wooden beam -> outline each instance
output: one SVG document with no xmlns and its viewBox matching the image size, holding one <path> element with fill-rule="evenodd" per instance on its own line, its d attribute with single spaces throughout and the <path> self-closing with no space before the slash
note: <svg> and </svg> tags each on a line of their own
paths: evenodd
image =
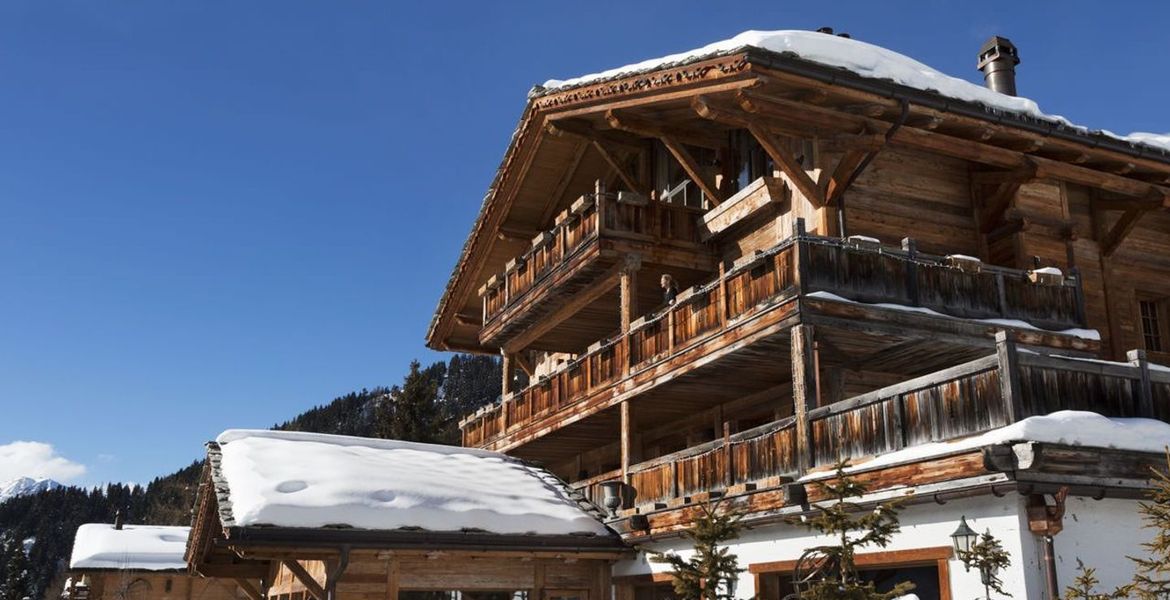
<svg viewBox="0 0 1170 600">
<path fill-rule="evenodd" d="M 785 149 L 770 133 L 757 125 L 750 125 L 749 131 L 776 164 L 789 178 L 797 189 L 816 207 L 822 207 L 826 204 L 824 195 L 820 187 L 811 178 L 792 154 Z"/>
<path fill-rule="evenodd" d="M 642 136 L 656 138 L 669 137 L 692 146 L 717 150 L 728 145 L 725 134 L 716 134 L 712 132 L 674 126 L 629 113 L 610 110 L 605 113 L 606 122 L 615 129 L 632 133 Z"/>
<path fill-rule="evenodd" d="M 311 595 L 318 600 L 326 600 L 326 594 L 323 586 L 296 560 L 285 560 L 281 562 L 300 584 L 302 584 Z"/>
<path fill-rule="evenodd" d="M 725 197 L 718 189 L 713 180 L 707 177 L 698 163 L 684 144 L 696 145 L 710 148 L 710 144 L 695 143 L 688 135 L 669 128 L 664 128 L 629 115 L 617 113 L 611 110 L 606 113 L 606 120 L 615 128 L 634 132 L 659 139 L 667 149 L 675 158 L 691 180 L 697 185 L 716 207 Z"/>
<path fill-rule="evenodd" d="M 579 169 L 580 164 L 591 145 L 590 140 L 582 139 L 579 143 L 575 151 L 570 164 L 563 172 L 560 179 L 550 195 L 549 200 L 538 222 L 541 227 L 548 227 L 551 223 L 553 216 L 559 207 L 560 201 Z"/>
<path fill-rule="evenodd" d="M 1100 243 L 1102 256 L 1109 257 L 1116 251 L 1124 240 L 1133 229 L 1142 216 L 1147 212 L 1147 209 L 1139 208 L 1130 208 L 1124 212 L 1118 220 L 1106 234 Z"/>
<path fill-rule="evenodd" d="M 873 150 L 865 150 L 857 148 L 850 148 L 844 152 L 833 172 L 829 177 L 823 180 L 822 194 L 826 205 L 835 205 L 843 194 L 853 173 Z"/>
<path fill-rule="evenodd" d="M 575 315 L 587 306 L 611 291 L 619 282 L 619 276 L 624 264 L 619 262 L 611 268 L 593 284 L 574 296 L 569 301 L 562 304 L 556 310 L 542 318 L 539 322 L 504 344 L 505 351 L 512 352 L 524 349 L 569 318 Z"/>
<path fill-rule="evenodd" d="M 628 485 L 630 482 L 630 469 L 632 453 L 632 445 L 633 427 L 630 401 L 628 399 L 621 402 L 620 406 L 621 428 L 620 432 L 621 438 L 620 442 L 621 448 L 621 465 L 622 481 Z"/>
<path fill-rule="evenodd" d="M 638 295 L 637 274 L 641 267 L 641 257 L 637 254 L 631 254 L 624 257 L 619 278 L 620 294 L 621 332 L 624 334 L 629 332 L 631 322 L 639 316 L 638 307 Z"/>
<path fill-rule="evenodd" d="M 911 127 L 902 127 L 891 137 L 890 142 L 900 146 L 933 152 L 982 164 L 1008 169 L 1027 168 L 1030 160 L 1036 167 L 1035 179 L 1055 179 L 1105 190 L 1128 196 L 1144 197 L 1155 191 L 1163 195 L 1170 195 L 1169 189 L 1128 177 L 1039 156 L 1027 156 L 1016 150 Z M 833 110 L 825 107 L 805 105 L 762 93 L 756 90 L 739 90 L 736 97 L 742 108 L 752 113 L 767 116 L 790 114 L 795 111 L 811 124 L 859 134 L 866 132 L 866 126 L 881 132 L 892 126 L 883 121 Z"/>
<path fill-rule="evenodd" d="M 506 398 L 512 393 L 512 382 L 514 374 L 514 370 L 513 359 L 514 355 L 512 352 L 504 351 L 501 353 L 502 363 L 502 387 L 501 385 L 502 396 Z"/>
<path fill-rule="evenodd" d="M 516 365 L 527 374 L 529 378 L 534 377 L 535 366 L 531 356 L 531 352 L 522 351 L 512 356 Z"/>
<path fill-rule="evenodd" d="M 724 199 L 714 182 L 705 175 L 698 163 L 682 143 L 673 138 L 663 136 L 660 140 L 668 150 L 675 158 L 691 180 L 699 187 L 708 198 L 713 206 L 718 206 Z"/>
<path fill-rule="evenodd" d="M 792 377 L 794 412 L 796 420 L 796 436 L 798 472 L 803 475 L 812 467 L 812 438 L 808 412 L 816 406 L 817 390 L 816 386 L 817 376 L 813 351 L 813 326 L 801 324 L 792 328 L 790 333 L 791 345 Z"/>
<path fill-rule="evenodd" d="M 598 140 L 592 140 L 591 145 L 622 181 L 628 189 L 649 198 L 649 190 L 643 186 L 639 180 L 630 173 L 614 153 L 602 142 Z"/>
<path fill-rule="evenodd" d="M 251 600 L 266 600 L 265 597 L 252 581 L 246 579 L 238 578 L 234 580 L 241 591 Z"/>
<path fill-rule="evenodd" d="M 545 129 L 549 134 L 558 137 L 569 135 L 575 136 L 585 141 L 592 141 L 597 140 L 602 141 L 612 146 L 616 145 L 626 147 L 633 151 L 641 148 L 641 140 L 636 136 L 622 131 L 604 130 L 598 130 L 589 122 L 584 120 L 563 118 L 564 119 L 551 119 L 546 122 Z"/>
<path fill-rule="evenodd" d="M 396 556 L 388 558 L 387 573 L 387 581 L 386 600 L 397 600 L 399 595 L 400 581 L 401 579 L 399 561 Z"/>
</svg>

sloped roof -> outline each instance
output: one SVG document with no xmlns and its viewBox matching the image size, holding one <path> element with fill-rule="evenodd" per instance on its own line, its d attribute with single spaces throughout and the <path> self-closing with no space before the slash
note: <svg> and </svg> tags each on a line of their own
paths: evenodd
<svg viewBox="0 0 1170 600">
<path fill-rule="evenodd" d="M 278 528 L 461 533 L 544 536 L 573 536 L 616 539 L 616 535 L 601 522 L 600 513 L 549 472 L 503 454 L 467 448 L 344 436 L 256 430 L 228 430 L 209 446 L 209 465 L 216 490 L 221 524 L 226 528 Z"/>
<path fill-rule="evenodd" d="M 70 565 L 70 569 L 107 569 L 152 571 L 173 570 L 182 570 L 187 567 L 184 556 L 189 533 L 189 527 L 130 525 L 125 525 L 119 530 L 113 524 L 95 523 L 80 525 L 76 535 Z"/>
</svg>

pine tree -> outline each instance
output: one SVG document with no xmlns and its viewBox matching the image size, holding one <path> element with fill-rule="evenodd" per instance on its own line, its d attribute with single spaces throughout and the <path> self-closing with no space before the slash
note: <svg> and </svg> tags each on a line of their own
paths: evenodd
<svg viewBox="0 0 1170 600">
<path fill-rule="evenodd" d="M 794 521 L 813 531 L 836 540 L 836 544 L 817 547 L 806 552 L 802 560 L 817 567 L 801 597 L 810 600 L 889 600 L 906 594 L 914 588 L 913 583 L 901 582 L 888 592 L 878 592 L 873 582 L 862 582 L 857 572 L 855 558 L 857 550 L 869 546 L 886 547 L 900 528 L 897 515 L 898 509 L 895 503 L 882 503 L 871 511 L 848 499 L 863 497 L 868 489 L 847 473 L 848 461 L 836 464 L 834 480 L 818 481 L 814 485 L 830 500 L 827 505 L 815 506 L 818 514 L 811 519 Z"/>
<path fill-rule="evenodd" d="M 997 574 L 1010 566 L 1010 555 L 996 538 L 988 530 L 972 545 L 968 551 L 959 555 L 969 567 L 980 571 L 982 581 L 985 588 L 985 593 L 989 598 L 991 590 L 1010 598 L 1011 594 L 1004 590 L 1002 581 Z"/>
<path fill-rule="evenodd" d="M 431 442 L 437 439 L 435 424 L 438 391 L 445 373 L 444 363 L 437 363 L 424 370 L 416 359 L 411 363 L 409 371 L 398 394 L 393 398 L 393 409 L 387 434 L 389 438 L 408 441 Z"/>
<path fill-rule="evenodd" d="M 1153 540 L 1142 545 L 1151 555 L 1147 558 L 1129 557 L 1137 566 L 1137 571 L 1133 579 L 1133 593 L 1142 600 L 1165 599 L 1170 597 L 1170 476 L 1165 471 L 1153 469 L 1153 488 L 1149 494 L 1149 501 L 1140 504 L 1139 509 L 1147 528 L 1155 529 L 1155 535 Z M 1167 468 L 1170 469 L 1170 450 L 1167 450 Z"/>
<path fill-rule="evenodd" d="M 718 511 L 718 504 L 705 503 L 700 506 L 703 512 L 685 533 L 684 537 L 693 543 L 694 551 L 690 559 L 684 559 L 676 554 L 652 553 L 651 561 L 672 565 L 672 582 L 675 594 L 681 600 L 726 600 L 733 597 L 731 583 L 735 581 L 743 570 L 739 566 L 737 557 L 721 545 L 738 537 L 741 530 L 740 514 Z"/>
<path fill-rule="evenodd" d="M 5 567 L 3 584 L 0 588 L 0 600 L 21 600 L 31 596 L 32 590 L 28 561 L 24 551 L 23 544 L 16 536 L 10 536 L 6 539 L 3 549 L 3 553 L 5 557 Z"/>
<path fill-rule="evenodd" d="M 1099 581 L 1095 575 L 1095 569 L 1086 567 L 1078 557 L 1077 562 L 1078 576 L 1074 579 L 1074 583 L 1066 588 L 1063 596 L 1064 600 L 1115 600 L 1127 598 L 1132 588 L 1132 584 L 1120 587 L 1111 592 L 1105 593 L 1096 592 L 1095 589 Z"/>
</svg>

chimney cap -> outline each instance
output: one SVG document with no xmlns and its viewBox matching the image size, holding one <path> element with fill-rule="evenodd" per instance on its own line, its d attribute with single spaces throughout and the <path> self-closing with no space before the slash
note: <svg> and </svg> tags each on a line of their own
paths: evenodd
<svg viewBox="0 0 1170 600">
<path fill-rule="evenodd" d="M 997 35 L 993 35 L 980 48 L 978 58 L 979 56 L 978 69 L 983 70 L 986 65 L 996 60 L 1007 59 L 1011 60 L 1012 65 L 1018 65 L 1020 61 L 1017 48 L 1008 38 Z"/>
</svg>

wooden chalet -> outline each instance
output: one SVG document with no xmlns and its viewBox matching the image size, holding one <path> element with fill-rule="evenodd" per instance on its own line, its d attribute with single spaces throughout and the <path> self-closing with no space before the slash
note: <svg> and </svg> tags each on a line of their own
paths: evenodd
<svg viewBox="0 0 1170 600">
<path fill-rule="evenodd" d="M 539 462 L 600 505 L 603 482 L 623 482 L 622 506 L 608 523 L 630 541 L 670 549 L 702 500 L 722 497 L 755 527 L 741 550 L 750 567 L 739 589 L 780 599 L 805 538 L 781 521 L 818 500 L 809 483 L 842 458 L 857 463 L 877 497 L 896 495 L 913 507 L 904 518 L 916 531 L 862 564 L 917 573 L 921 598 L 947 598 L 976 577 L 954 567 L 947 536 L 963 512 L 1003 526 L 1020 566 L 1006 577 L 1022 597 L 1044 597 L 1057 574 L 1069 582 L 1074 555 L 1048 560 L 1062 545 L 1115 565 L 1117 557 L 1093 555 L 1089 511 L 1113 515 L 1137 533 L 1126 506 L 1143 492 L 1156 453 L 1023 439 L 918 455 L 915 447 L 966 439 L 1063 410 L 1170 420 L 1170 356 L 1170 150 L 1069 125 L 1024 100 L 935 73 L 927 83 L 913 78 L 930 67 L 862 42 L 818 32 L 753 32 L 701 50 L 534 89 L 431 323 L 426 342 L 433 349 L 501 354 L 504 368 L 502 400 L 462 420 L 463 444 Z M 667 580 L 642 560 L 615 566 L 616 594 L 640 598 Z M 995 37 L 982 54 L 985 64 L 1018 58 L 1011 43 Z M 1097 499 L 1077 528 L 1059 517 L 1064 506 Z M 671 275 L 681 292 L 665 303 L 660 276 Z M 906 458 L 896 462 L 865 461 L 893 453 Z M 988 68 L 999 86 L 1007 71 Z"/>
<path fill-rule="evenodd" d="M 502 454 L 463 448 L 339 436 L 257 431 L 228 431 L 210 444 L 186 556 L 192 572 L 219 579 L 257 578 L 252 594 L 272 600 L 437 600 L 584 600 L 608 597 L 612 562 L 632 555 L 618 535 L 604 526 L 595 508 L 577 498 L 565 484 L 543 470 Z"/>
<path fill-rule="evenodd" d="M 239 583 L 195 576 L 188 573 L 184 556 L 189 527 L 123 525 L 119 517 L 114 524 L 102 523 L 84 524 L 77 530 L 68 577 L 62 596 L 66 600 L 248 600 L 246 590 L 254 589 L 258 581 L 243 579 Z"/>
</svg>

